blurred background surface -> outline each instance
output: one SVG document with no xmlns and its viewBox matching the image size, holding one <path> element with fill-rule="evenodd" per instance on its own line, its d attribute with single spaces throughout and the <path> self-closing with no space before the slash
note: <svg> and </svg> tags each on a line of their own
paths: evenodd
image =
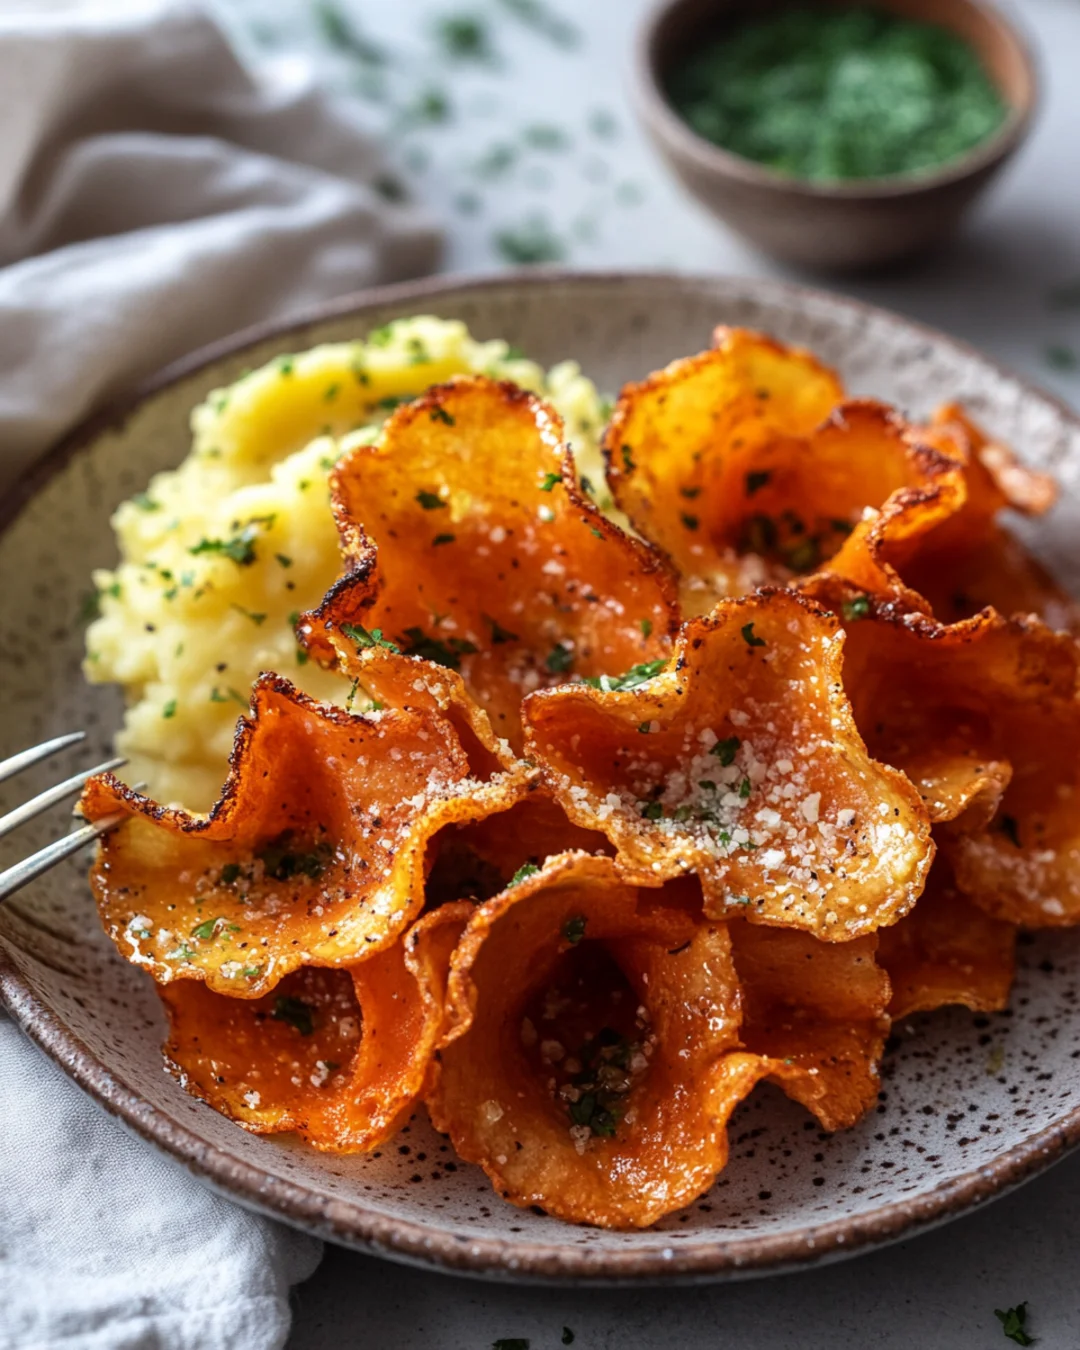
<svg viewBox="0 0 1080 1350">
<path fill-rule="evenodd" d="M 274 0 L 220 0 L 237 36 L 252 56 L 313 59 L 327 85 L 348 98 L 360 117 L 385 138 L 395 173 L 387 191 L 403 190 L 431 205 L 447 232 L 444 270 L 472 272 L 543 261 L 599 269 L 651 268 L 777 276 L 838 289 L 913 316 L 971 341 L 1076 403 L 1080 401 L 1080 13 L 1076 0 L 1028 0 L 1005 8 L 1028 34 L 1041 69 L 1044 99 L 1032 137 L 953 242 L 933 255 L 882 276 L 834 279 L 784 267 L 763 257 L 722 227 L 677 184 L 638 126 L 628 99 L 632 52 L 649 0 L 392 0 Z"/>
</svg>

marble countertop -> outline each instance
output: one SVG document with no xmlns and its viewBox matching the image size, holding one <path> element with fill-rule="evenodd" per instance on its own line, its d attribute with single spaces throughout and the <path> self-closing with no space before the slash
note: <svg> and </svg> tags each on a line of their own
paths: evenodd
<svg viewBox="0 0 1080 1350">
<path fill-rule="evenodd" d="M 885 276 L 840 280 L 808 276 L 769 262 L 722 229 L 676 185 L 635 124 L 627 96 L 631 52 L 646 0 L 424 0 L 305 2 L 301 0 L 221 0 L 241 39 L 263 56 L 299 53 L 317 60 L 322 78 L 351 100 L 359 115 L 385 135 L 398 185 L 437 212 L 447 228 L 446 270 L 472 272 L 545 259 L 590 268 L 659 268 L 785 277 L 842 290 L 954 333 L 1080 405 L 1080 308 L 1054 304 L 1054 293 L 1080 277 L 1080 9 L 1075 0 L 1026 0 L 1016 6 L 1041 58 L 1046 96 L 1034 137 L 956 242 L 929 259 Z M 637 1350 L 662 1346 L 807 1350 L 836 1345 L 962 1350 L 1008 1345 L 993 1309 L 1029 1302 L 1029 1329 L 1044 1349 L 1080 1345 L 1080 1316 L 1072 1263 L 1080 1242 L 1080 1156 L 1015 1193 L 932 1234 L 817 1271 L 696 1289 L 557 1290 L 474 1283 L 331 1249 L 317 1275 L 298 1291 L 290 1350 L 368 1346 L 399 1350 L 471 1350 L 504 1338 L 526 1338 L 533 1350 L 561 1346 L 568 1327 L 581 1350 Z"/>
</svg>

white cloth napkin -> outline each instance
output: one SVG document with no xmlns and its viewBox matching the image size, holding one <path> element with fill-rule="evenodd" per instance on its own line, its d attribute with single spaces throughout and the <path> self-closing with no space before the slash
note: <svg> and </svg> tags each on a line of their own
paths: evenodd
<svg viewBox="0 0 1080 1350">
<path fill-rule="evenodd" d="M 212 19 L 197 5 L 154 0 L 55 5 L 41 0 L 16 11 L 8 0 L 0 0 L 0 267 L 0 392 L 0 490 L 92 405 L 214 337 L 366 285 L 429 272 L 437 261 L 440 239 L 423 212 L 387 202 L 370 185 L 382 169 L 376 148 L 342 108 L 333 107 L 309 84 L 302 62 L 283 59 L 259 81 L 245 69 Z"/>
<path fill-rule="evenodd" d="M 210 16 L 196 5 L 156 0 L 82 4 L 0 1 L 0 493 L 88 409 L 201 343 L 266 317 L 286 315 L 323 298 L 431 269 L 440 238 L 420 211 L 387 203 L 369 184 L 381 170 L 378 153 L 363 132 L 312 88 L 295 62 L 254 76 L 243 66 Z M 284 1345 L 289 1325 L 288 1286 L 312 1273 L 321 1245 L 210 1194 L 180 1168 L 125 1132 L 63 1077 L 0 1013 L 0 1350 L 267 1350 Z"/>
</svg>

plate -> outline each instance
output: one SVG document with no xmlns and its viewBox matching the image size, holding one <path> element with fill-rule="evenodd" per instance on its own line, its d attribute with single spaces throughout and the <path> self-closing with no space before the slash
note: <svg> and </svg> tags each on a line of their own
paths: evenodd
<svg viewBox="0 0 1080 1350">
<path fill-rule="evenodd" d="M 576 1227 L 501 1203 L 479 1170 L 462 1164 L 420 1113 L 390 1145 L 367 1157 L 334 1157 L 310 1151 L 288 1137 L 252 1137 L 189 1096 L 161 1069 L 162 1018 L 149 980 L 119 958 L 100 931 L 85 878 L 86 858 L 66 864 L 0 908 L 0 995 L 17 1021 L 70 1076 L 123 1122 L 239 1202 L 336 1241 L 399 1259 L 493 1278 L 605 1281 L 718 1278 L 806 1265 L 879 1244 L 956 1215 L 1033 1176 L 1080 1141 L 1080 933 L 1050 933 L 1022 941 L 1012 1011 L 991 1017 L 950 1009 L 899 1024 L 885 1059 L 879 1106 L 855 1130 L 829 1137 L 774 1089 L 760 1087 L 732 1120 L 730 1163 L 712 1192 L 646 1232 L 615 1233 Z M 478 337 L 505 337 L 546 365 L 573 356 L 606 392 L 707 344 L 715 323 L 750 326 L 805 346 L 840 369 L 853 393 L 878 395 L 914 415 L 955 396 L 1031 464 L 1058 474 L 1064 502 L 1027 539 L 1073 590 L 1080 560 L 1080 421 L 1062 405 L 967 347 L 904 319 L 831 295 L 753 279 L 535 272 L 486 280 L 441 280 L 374 291 L 337 302 L 304 321 L 248 332 L 195 355 L 150 382 L 124 409 L 97 417 L 55 450 L 0 520 L 0 640 L 6 693 L 0 705 L 0 754 L 82 726 L 93 744 L 48 770 L 3 786 L 6 805 L 104 755 L 121 711 L 117 691 L 83 684 L 80 611 L 91 569 L 116 560 L 108 519 L 112 508 L 189 450 L 188 413 L 205 393 L 278 354 L 356 336 L 393 317 L 426 312 L 463 319 Z M 59 833 L 63 819 L 56 814 L 4 841 L 4 865 Z"/>
</svg>

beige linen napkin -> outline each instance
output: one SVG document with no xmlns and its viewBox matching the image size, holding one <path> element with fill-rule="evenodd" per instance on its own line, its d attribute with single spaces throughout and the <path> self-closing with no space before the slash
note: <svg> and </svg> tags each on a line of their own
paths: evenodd
<svg viewBox="0 0 1080 1350">
<path fill-rule="evenodd" d="M 344 111 L 326 102 L 294 62 L 254 75 L 243 66 L 210 16 L 194 4 L 154 2 L 13 5 L 0 0 L 0 496 L 68 428 L 95 405 L 200 344 L 261 319 L 291 314 L 316 301 L 432 268 L 440 237 L 420 211 L 387 203 L 370 185 L 381 169 L 377 150 Z M 284 1344 L 289 1328 L 288 1287 L 313 1271 L 321 1244 L 233 1206 L 120 1128 L 49 1064 L 0 1011 L 0 1350 L 271 1350 Z"/>
<path fill-rule="evenodd" d="M 301 62 L 285 58 L 257 80 L 241 63 L 212 19 L 198 5 L 151 0 L 99 3 L 0 8 L 0 492 L 88 408 L 202 343 L 267 317 L 293 314 L 315 301 L 431 270 L 437 262 L 440 238 L 423 211 L 387 202 L 371 185 L 382 170 L 377 150 L 343 108 L 333 106 L 308 82 Z"/>
</svg>

